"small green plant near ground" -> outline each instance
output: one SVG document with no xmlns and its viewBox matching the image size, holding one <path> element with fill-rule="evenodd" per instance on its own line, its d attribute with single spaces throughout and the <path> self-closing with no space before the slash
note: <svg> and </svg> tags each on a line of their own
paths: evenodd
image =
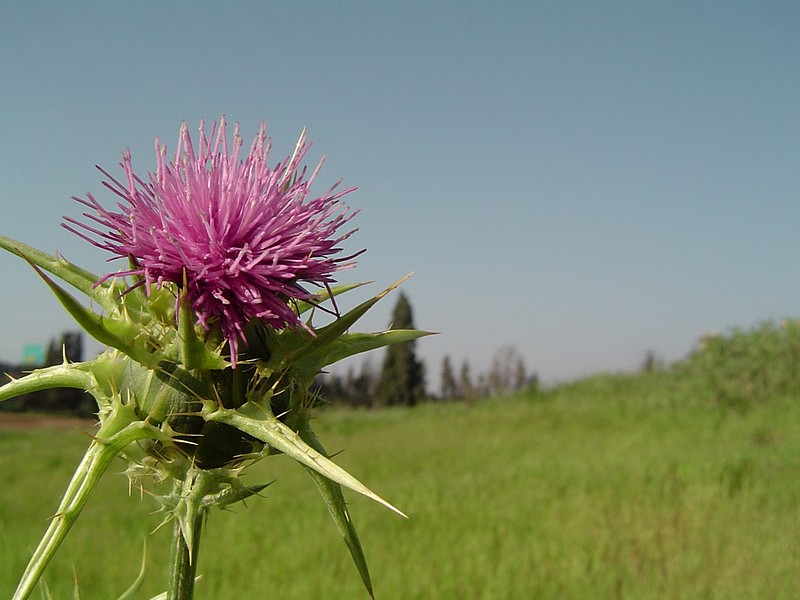
<svg viewBox="0 0 800 600">
<path fill-rule="evenodd" d="M 364 526 L 362 541 L 377 581 L 376 597 L 382 600 L 606 599 L 627 598 L 794 599 L 800 586 L 800 481 L 800 402 L 780 397 L 743 412 L 685 396 L 692 387 L 675 373 L 658 372 L 634 376 L 598 376 L 527 396 L 374 411 L 329 408 L 317 425 L 344 467 L 358 470 L 407 507 L 410 521 L 387 520 L 381 510 L 353 495 L 348 497 Z M 308 493 L 310 481 L 279 456 L 256 465 L 250 477 L 276 482 L 236 512 L 250 511 L 247 520 L 219 513 L 209 523 L 213 544 L 204 547 L 199 566 L 198 598 L 261 597 L 348 600 L 365 596 L 360 581 L 339 549 L 340 537 Z M 0 432 L 0 476 L 13 475 L 15 491 L 0 509 L 0 597 L 8 596 L 46 519 L 55 507 L 48 492 L 56 481 L 64 482 L 86 439 L 78 431 Z M 47 579 L 55 598 L 71 598 L 73 569 L 80 576 L 82 599 L 106 598 L 108 590 L 124 589 L 143 549 L 134 524 L 156 506 L 146 495 L 140 503 L 128 500 L 126 478 L 108 473 L 64 553 L 55 558 Z M 157 592 L 165 569 L 159 543 L 148 544 L 148 570 L 142 597 Z M 17 473 L 8 457 L 23 452 L 35 457 L 36 469 Z M 284 513 L 303 514 L 303 519 L 273 517 Z M 270 547 L 276 537 L 283 540 L 280 553 Z M 112 534 L 114 542 L 97 546 L 97 540 Z M 313 577 L 298 576 L 319 563 Z M 263 557 L 254 570 L 252 557 Z"/>
</svg>

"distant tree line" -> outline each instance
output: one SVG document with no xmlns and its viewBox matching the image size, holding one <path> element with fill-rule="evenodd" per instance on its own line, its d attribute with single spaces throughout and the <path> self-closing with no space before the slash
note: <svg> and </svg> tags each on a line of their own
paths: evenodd
<svg viewBox="0 0 800 600">
<path fill-rule="evenodd" d="M 96 410 L 96 405 L 92 397 L 82 390 L 70 388 L 57 388 L 24 394 L 13 399 L 0 403 L 0 410 L 18 412 L 42 412 L 84 417 L 90 417 Z M 83 358 L 83 341 L 81 331 L 63 333 L 59 338 L 50 340 L 43 364 L 35 367 L 42 367 L 60 364 L 65 360 L 69 362 L 80 362 Z M 30 366 L 0 364 L 0 383 L 5 383 L 11 378 L 19 378 L 31 370 Z"/>
<path fill-rule="evenodd" d="M 493 357 L 489 371 L 474 378 L 468 361 L 463 360 L 457 376 L 449 354 L 444 357 L 442 362 L 439 400 L 470 400 L 481 397 L 502 396 L 524 391 L 537 391 L 539 386 L 538 375 L 527 371 L 524 360 L 514 345 L 507 345 L 500 348 Z"/>
<path fill-rule="evenodd" d="M 388 347 L 381 368 L 377 371 L 371 361 L 362 362 L 359 370 L 352 366 L 346 374 L 329 373 L 322 375 L 316 379 L 316 390 L 326 402 L 333 404 L 343 404 L 361 407 L 377 408 L 387 406 L 413 406 L 424 401 L 444 401 L 469 400 L 489 396 L 499 396 L 538 389 L 538 376 L 527 372 L 522 356 L 514 346 L 503 346 L 496 352 L 488 373 L 473 377 L 469 363 L 465 359 L 461 364 L 457 374 L 449 355 L 444 357 L 441 366 L 439 394 L 426 392 L 426 374 L 424 365 L 417 357 L 414 341 Z M 401 293 L 393 312 L 390 329 L 415 329 L 412 308 L 406 295 Z"/>
</svg>

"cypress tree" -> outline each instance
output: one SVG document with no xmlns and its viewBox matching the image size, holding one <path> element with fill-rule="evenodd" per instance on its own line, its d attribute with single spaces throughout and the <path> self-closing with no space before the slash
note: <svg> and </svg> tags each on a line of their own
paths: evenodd
<svg viewBox="0 0 800 600">
<path fill-rule="evenodd" d="M 424 366 L 417 358 L 415 351 L 415 340 L 389 346 L 387 349 L 376 394 L 376 404 L 381 406 L 394 405 L 401 405 L 412 406 L 425 399 Z M 405 294 L 401 292 L 393 311 L 391 329 L 414 329 L 412 308 Z"/>
</svg>

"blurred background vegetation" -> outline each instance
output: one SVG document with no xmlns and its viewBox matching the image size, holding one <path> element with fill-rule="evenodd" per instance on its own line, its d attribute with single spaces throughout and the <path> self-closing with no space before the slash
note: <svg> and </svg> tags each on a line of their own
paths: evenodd
<svg viewBox="0 0 800 600">
<path fill-rule="evenodd" d="M 635 373 L 597 375 L 558 385 L 540 386 L 512 347 L 501 347 L 488 373 L 472 378 L 466 369 L 443 363 L 440 393 L 402 396 L 407 400 L 369 400 L 390 368 L 425 374 L 411 344 L 403 349 L 413 356 L 386 358 L 379 373 L 360 383 L 358 377 L 329 377 L 319 384 L 324 393 L 341 390 L 332 404 L 318 409 L 315 429 L 340 464 L 411 516 L 407 522 L 358 497 L 347 496 L 371 567 L 378 599 L 609 598 L 796 598 L 800 583 L 800 322 L 790 320 L 703 336 L 681 362 L 665 366 L 650 352 Z M 200 557 L 198 598 L 254 597 L 339 599 L 366 598 L 358 575 L 309 478 L 291 461 L 277 455 L 248 470 L 251 484 L 274 481 L 262 494 L 229 513 L 213 511 Z M 83 598 L 108 598 L 121 593 L 134 578 L 147 540 L 147 574 L 142 599 L 158 594 L 165 579 L 167 538 L 148 490 L 129 492 L 121 460 L 116 474 L 112 468 L 47 573 L 46 582 L 56 598 L 71 597 L 76 578 Z M 74 426 L 16 427 L 0 414 L 0 597 L 9 596 L 89 439 Z M 91 421 L 83 421 L 85 433 L 92 434 Z"/>
</svg>

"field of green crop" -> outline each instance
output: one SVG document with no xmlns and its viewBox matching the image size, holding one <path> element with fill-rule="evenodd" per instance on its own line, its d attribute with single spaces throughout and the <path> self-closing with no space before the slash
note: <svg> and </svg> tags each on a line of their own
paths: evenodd
<svg viewBox="0 0 800 600">
<path fill-rule="evenodd" d="M 411 517 L 407 521 L 367 501 L 350 495 L 352 513 L 370 563 L 377 597 L 384 600 L 557 599 L 795 599 L 800 591 L 800 402 L 786 397 L 738 408 L 689 395 L 671 376 L 657 373 L 633 377 L 595 377 L 533 396 L 487 400 L 471 404 L 424 405 L 408 410 L 363 411 L 330 409 L 320 414 L 315 427 L 330 451 L 342 450 L 336 460 Z M 197 599 L 250 598 L 326 600 L 367 598 L 347 551 L 305 471 L 281 456 L 267 459 L 251 470 L 251 483 L 276 480 L 263 494 L 231 512 L 212 511 L 201 551 Z M 164 588 L 168 527 L 149 535 L 159 522 L 153 499 L 129 493 L 121 464 L 112 468 L 48 571 L 46 581 L 55 598 L 71 598 L 76 577 L 83 600 L 114 598 L 135 578 L 147 539 L 147 578 L 141 598 L 149 598 Z M 73 429 L 0 430 L 0 597 L 8 597 L 88 440 Z"/>
</svg>

